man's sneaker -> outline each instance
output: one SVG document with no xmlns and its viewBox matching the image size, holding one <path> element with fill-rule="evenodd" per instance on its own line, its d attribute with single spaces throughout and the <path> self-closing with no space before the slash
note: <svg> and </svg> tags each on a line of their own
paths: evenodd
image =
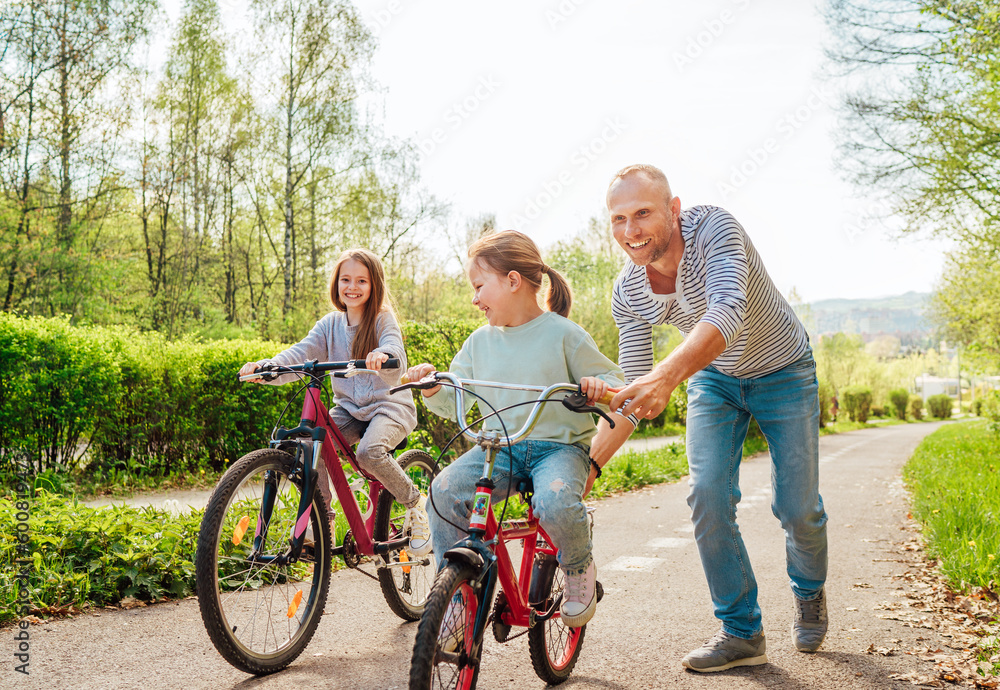
<svg viewBox="0 0 1000 690">
<path fill-rule="evenodd" d="M 825 593 L 822 589 L 817 597 L 810 600 L 803 600 L 793 596 L 795 603 L 795 619 L 792 626 L 792 634 L 794 645 L 798 651 L 811 653 L 817 651 L 823 641 L 828 628 L 827 609 L 825 599 Z"/>
<path fill-rule="evenodd" d="M 562 622 L 568 627 L 579 628 L 586 624 L 594 615 L 597 601 L 596 594 L 596 567 L 593 559 L 583 574 L 573 575 L 565 572 L 565 585 L 563 601 L 560 609 Z"/>
<path fill-rule="evenodd" d="M 715 672 L 739 666 L 759 665 L 767 662 L 765 638 L 763 632 L 749 640 L 737 637 L 720 630 L 717 634 L 701 647 L 687 654 L 682 661 L 683 666 L 696 672 Z"/>
<path fill-rule="evenodd" d="M 426 497 L 421 495 L 416 505 L 406 511 L 404 523 L 404 532 L 409 530 L 410 535 L 409 552 L 415 556 L 420 557 L 427 555 L 432 551 L 432 542 L 426 507 Z"/>
</svg>

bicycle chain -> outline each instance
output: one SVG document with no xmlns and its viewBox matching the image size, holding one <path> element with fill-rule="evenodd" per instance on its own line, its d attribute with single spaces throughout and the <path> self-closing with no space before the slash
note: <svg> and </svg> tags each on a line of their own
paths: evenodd
<svg viewBox="0 0 1000 690">
<path fill-rule="evenodd" d="M 509 635 L 510 630 L 510 626 L 500 623 L 507 628 L 502 640 L 499 635 L 495 623 L 498 615 L 502 615 L 503 610 L 507 608 L 506 595 L 501 591 L 497 596 L 492 610 L 487 620 L 486 625 L 492 629 L 494 634 L 494 638 L 500 643 L 505 644 L 527 633 L 531 628 L 527 628 L 521 632 L 514 635 Z"/>
</svg>

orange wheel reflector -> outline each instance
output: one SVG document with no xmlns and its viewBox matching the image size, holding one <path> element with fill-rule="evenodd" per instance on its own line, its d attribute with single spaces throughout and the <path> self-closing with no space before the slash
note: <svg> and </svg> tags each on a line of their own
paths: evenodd
<svg viewBox="0 0 1000 690">
<path fill-rule="evenodd" d="M 298 590 L 293 597 L 292 601 L 288 608 L 287 615 L 288 618 L 292 618 L 297 610 L 301 602 L 303 594 L 301 590 Z"/>
<path fill-rule="evenodd" d="M 234 531 L 232 541 L 233 545 L 239 545 L 241 542 L 248 528 L 250 520 L 249 516 L 244 515 L 240 520 Z"/>
</svg>

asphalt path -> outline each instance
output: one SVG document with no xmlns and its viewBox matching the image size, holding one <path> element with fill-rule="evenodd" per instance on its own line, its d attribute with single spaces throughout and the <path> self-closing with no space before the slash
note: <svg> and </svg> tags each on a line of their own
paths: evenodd
<svg viewBox="0 0 1000 690">
<path fill-rule="evenodd" d="M 739 520 L 758 579 L 770 664 L 703 675 L 682 669 L 680 658 L 717 631 L 705 582 L 691 533 L 685 482 L 656 486 L 596 503 L 595 556 L 606 595 L 588 629 L 581 656 L 566 688 L 781 688 L 786 689 L 913 688 L 890 675 L 931 668 L 929 663 L 902 653 L 886 656 L 869 653 L 870 646 L 904 649 L 939 644 L 936 633 L 880 617 L 902 590 L 902 548 L 908 505 L 899 470 L 922 438 L 940 424 L 891 425 L 821 438 L 821 489 L 828 511 L 831 562 L 827 588 L 831 628 L 822 650 L 814 655 L 795 652 L 789 636 L 794 606 L 784 571 L 784 535 L 770 510 L 770 463 L 766 454 L 743 462 Z M 386 608 L 376 582 L 353 571 L 333 574 L 327 611 L 309 647 L 286 671 L 258 679 L 231 668 L 211 647 L 194 598 L 129 610 L 108 610 L 31 626 L 30 676 L 14 673 L 9 660 L 0 672 L 1 688 L 325 688 L 405 688 L 416 625 L 402 623 Z M 544 688 L 531 667 L 525 636 L 501 645 L 487 633 L 479 688 Z M 1 634 L 11 645 L 8 627 Z"/>
</svg>

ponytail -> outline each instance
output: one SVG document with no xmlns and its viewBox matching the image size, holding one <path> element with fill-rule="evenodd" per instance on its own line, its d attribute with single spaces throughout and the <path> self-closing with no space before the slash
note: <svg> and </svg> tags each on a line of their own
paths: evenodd
<svg viewBox="0 0 1000 690">
<path fill-rule="evenodd" d="M 549 286 L 546 297 L 546 302 L 548 310 L 568 318 L 572 304 L 572 293 L 569 285 L 565 278 L 559 273 L 545 264 L 542 271 L 549 277 Z"/>
</svg>

